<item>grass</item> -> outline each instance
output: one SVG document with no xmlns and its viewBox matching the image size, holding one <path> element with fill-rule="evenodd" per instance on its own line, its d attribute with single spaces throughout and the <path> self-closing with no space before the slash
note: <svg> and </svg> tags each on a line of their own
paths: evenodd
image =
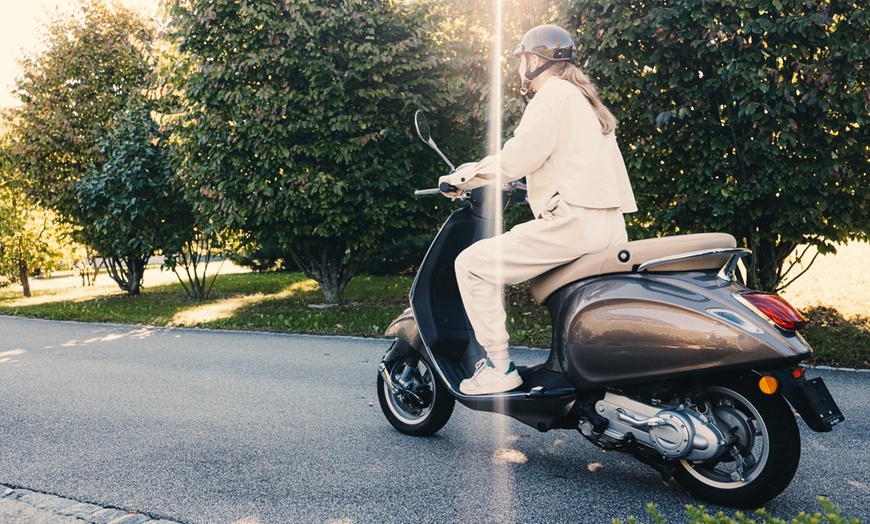
<svg viewBox="0 0 870 524">
<path fill-rule="evenodd" d="M 210 299 L 202 302 L 191 302 L 178 282 L 169 281 L 154 268 L 146 271 L 145 284 L 152 278 L 162 283 L 149 286 L 137 297 L 127 297 L 105 276 L 100 276 L 103 286 L 91 288 L 62 286 L 44 286 L 29 299 L 23 299 L 12 289 L 0 290 L 0 314 L 49 319 L 169 326 L 182 326 L 220 329 L 270 331 L 338 335 L 380 336 L 392 320 L 407 307 L 407 297 L 411 277 L 357 277 L 349 285 L 344 296 L 346 304 L 331 308 L 310 307 L 322 301 L 322 295 L 317 284 L 298 273 L 257 273 L 234 271 L 219 276 Z M 67 276 L 66 285 L 74 282 Z"/>
<path fill-rule="evenodd" d="M 345 292 L 343 305 L 330 308 L 316 307 L 323 297 L 316 283 L 297 273 L 253 273 L 228 264 L 219 276 L 211 298 L 200 303 L 189 300 L 173 274 L 152 267 L 146 271 L 144 292 L 138 297 L 126 297 L 104 273 L 98 277 L 98 285 L 86 287 L 73 274 L 32 281 L 33 298 L 22 298 L 19 285 L 0 290 L 0 314 L 50 319 L 166 326 L 182 326 L 221 329 L 380 337 L 393 319 L 407 307 L 411 276 L 383 277 L 359 276 L 353 279 Z M 811 322 L 803 333 L 815 350 L 812 363 L 870 369 L 870 317 L 867 313 L 870 282 L 860 268 L 870 255 L 870 244 L 854 244 L 840 251 L 838 255 L 821 257 L 805 276 L 786 289 L 783 295 L 800 309 Z M 551 341 L 548 312 L 532 302 L 526 285 L 508 289 L 506 297 L 512 344 L 535 347 L 547 347 Z"/>
</svg>

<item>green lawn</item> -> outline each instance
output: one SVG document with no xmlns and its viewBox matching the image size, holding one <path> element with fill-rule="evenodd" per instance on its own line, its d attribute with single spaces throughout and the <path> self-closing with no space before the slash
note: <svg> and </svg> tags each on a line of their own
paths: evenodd
<svg viewBox="0 0 870 524">
<path fill-rule="evenodd" d="M 198 303 L 190 300 L 172 274 L 152 268 L 146 272 L 144 292 L 138 297 L 126 297 L 105 274 L 98 276 L 99 285 L 84 288 L 75 276 L 59 276 L 33 282 L 33 298 L 21 298 L 20 287 L 13 286 L 0 290 L 0 314 L 50 319 L 166 326 L 175 326 L 353 336 L 380 337 L 393 319 L 406 308 L 412 277 L 383 277 L 359 276 L 353 279 L 345 293 L 345 305 L 329 308 L 317 307 L 323 297 L 317 284 L 298 273 L 251 273 L 230 265 L 218 278 L 210 300 Z M 813 363 L 870 369 L 870 316 L 854 312 L 866 307 L 860 288 L 844 295 L 857 298 L 840 302 L 844 306 L 823 305 L 830 282 L 816 294 L 797 288 L 796 300 L 785 293 L 803 311 L 811 322 L 803 333 L 815 350 Z M 526 285 L 509 289 L 506 297 L 512 344 L 519 346 L 548 347 L 551 340 L 548 312 L 532 302 Z M 834 265 L 835 271 L 842 271 L 842 265 Z"/>
</svg>

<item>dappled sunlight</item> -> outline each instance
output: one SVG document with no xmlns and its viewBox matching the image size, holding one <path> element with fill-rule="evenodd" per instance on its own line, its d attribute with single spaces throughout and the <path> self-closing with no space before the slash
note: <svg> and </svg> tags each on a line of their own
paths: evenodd
<svg viewBox="0 0 870 524">
<path fill-rule="evenodd" d="M 73 287 L 63 287 L 61 284 L 54 288 L 45 288 L 41 290 L 31 288 L 33 296 L 26 298 L 22 296 L 4 301 L 3 302 L 3 307 L 17 307 L 47 304 L 58 302 L 69 302 L 80 303 L 92 300 L 99 294 L 109 295 L 114 292 L 121 293 L 117 285 L 113 281 L 111 286 L 107 284 L 98 286 L 85 287 L 81 286 Z"/>
<path fill-rule="evenodd" d="M 116 340 L 124 338 L 126 336 L 123 334 L 112 334 L 114 335 L 109 335 L 105 337 L 98 337 L 94 338 L 84 341 L 85 345 L 86 344 L 103 341 L 103 342 L 107 342 Z"/>
<path fill-rule="evenodd" d="M 232 524 L 262 524 L 263 520 L 258 516 L 254 515 L 250 515 L 237 520 L 232 522 Z"/>
<path fill-rule="evenodd" d="M 859 481 L 853 480 L 848 480 L 847 483 L 852 486 L 862 491 L 870 493 L 870 485 L 867 484 Z"/>
<path fill-rule="evenodd" d="M 589 472 L 595 472 L 602 468 L 603 466 L 604 465 L 598 462 L 593 462 L 588 464 L 587 465 L 586 467 Z"/>
<path fill-rule="evenodd" d="M 866 272 L 866 262 L 870 256 L 870 242 L 851 242 L 837 247 L 837 254 L 821 255 L 809 266 L 814 250 L 808 254 L 803 265 L 799 264 L 793 272 L 796 274 L 810 266 L 808 272 L 785 288 L 780 294 L 793 305 L 802 310 L 817 306 L 833 307 L 846 319 L 862 316 L 866 317 L 870 316 L 870 304 L 866 301 L 870 293 L 870 272 Z"/>
<path fill-rule="evenodd" d="M 255 294 L 242 296 L 232 297 L 220 300 L 207 304 L 188 308 L 178 312 L 169 323 L 170 326 L 191 326 L 232 317 L 236 311 L 244 307 L 266 300 L 270 300 L 276 297 L 276 295 Z"/>
<path fill-rule="evenodd" d="M 261 293 L 231 297 L 206 304 L 191 307 L 178 312 L 169 323 L 170 326 L 193 326 L 215 321 L 231 318 L 239 309 L 266 301 L 285 299 L 298 294 L 313 292 L 320 288 L 314 280 L 306 279 L 286 286 L 282 291 L 272 294 L 265 294 Z"/>
<path fill-rule="evenodd" d="M 81 278 L 69 272 L 58 273 L 50 278 L 30 278 L 30 286 L 33 297 L 26 298 L 21 295 L 21 284 L 14 284 L 0 291 L 0 303 L 4 307 L 21 307 L 63 302 L 80 303 L 90 301 L 98 297 L 125 295 L 116 282 L 110 278 L 105 269 L 101 269 L 95 284 L 90 286 L 83 286 Z M 143 289 L 146 294 L 149 289 L 178 283 L 178 279 L 172 271 L 164 270 L 157 266 L 148 266 L 145 271 L 143 281 Z M 220 270 L 220 275 L 250 272 L 250 269 L 226 261 Z M 207 272 L 209 279 L 217 271 L 211 269 Z"/>
<path fill-rule="evenodd" d="M 158 331 L 156 329 L 148 327 L 140 327 L 142 328 L 137 328 L 125 333 L 112 333 L 104 336 L 100 336 L 89 339 L 82 342 L 83 344 L 87 344 L 99 342 L 110 342 L 125 338 L 139 339 L 140 340 L 149 337 Z"/>
<path fill-rule="evenodd" d="M 23 349 L 12 349 L 14 350 L 0 351 L 0 364 L 7 363 L 12 363 L 18 361 L 12 357 L 21 355 L 27 352 Z"/>
<path fill-rule="evenodd" d="M 85 340 L 71 339 L 64 341 L 56 346 L 52 345 L 46 346 L 45 349 L 51 349 L 55 347 L 64 347 L 68 348 L 75 347 L 82 347 L 102 343 L 107 343 L 125 339 L 129 339 L 142 340 L 162 330 L 162 328 L 144 327 L 137 327 L 128 331 L 119 331 L 115 329 L 98 330 L 96 333 L 103 331 L 111 331 L 107 334 L 93 337 Z"/>
<path fill-rule="evenodd" d="M 528 461 L 528 457 L 522 452 L 515 449 L 505 448 L 495 450 L 492 460 L 497 464 L 526 464 Z"/>
</svg>

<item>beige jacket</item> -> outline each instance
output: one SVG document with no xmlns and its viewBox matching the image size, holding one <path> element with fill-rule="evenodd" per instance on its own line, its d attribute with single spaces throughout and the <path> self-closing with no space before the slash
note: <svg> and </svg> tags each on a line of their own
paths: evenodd
<svg viewBox="0 0 870 524">
<path fill-rule="evenodd" d="M 501 168 L 502 182 L 514 181 L 525 176 L 528 188 L 528 200 L 535 217 L 539 217 L 552 197 L 559 193 L 569 204 L 594 209 L 620 208 L 623 213 L 636 212 L 637 208 L 625 165 L 613 133 L 602 135 L 600 123 L 590 103 L 575 85 L 558 77 L 549 78 L 528 105 L 512 138 L 506 142 L 500 154 L 488 156 L 479 162 L 466 165 L 443 179 L 458 187 L 466 189 L 480 186 L 496 178 L 497 168 Z"/>
</svg>

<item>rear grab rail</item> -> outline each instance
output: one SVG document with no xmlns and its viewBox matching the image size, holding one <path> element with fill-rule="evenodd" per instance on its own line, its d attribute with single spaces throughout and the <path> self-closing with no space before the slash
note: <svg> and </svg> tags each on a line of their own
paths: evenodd
<svg viewBox="0 0 870 524">
<path fill-rule="evenodd" d="M 655 267 L 671 264 L 675 264 L 701 258 L 719 256 L 729 256 L 728 260 L 722 267 L 717 275 L 720 279 L 731 282 L 735 280 L 735 270 L 740 259 L 751 254 L 751 250 L 744 248 L 714 248 L 671 255 L 650 260 L 642 264 L 637 268 L 637 272 L 645 272 Z"/>
</svg>

